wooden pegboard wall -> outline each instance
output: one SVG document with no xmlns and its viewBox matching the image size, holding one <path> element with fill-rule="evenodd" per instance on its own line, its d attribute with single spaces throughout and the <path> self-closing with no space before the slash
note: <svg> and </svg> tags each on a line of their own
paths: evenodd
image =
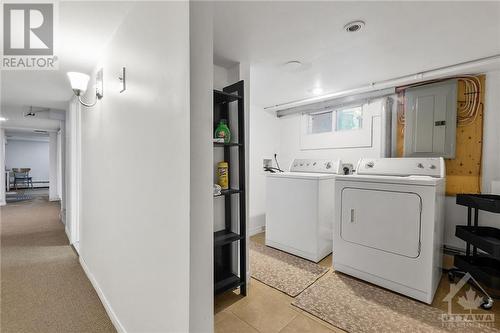
<svg viewBox="0 0 500 333">
<path fill-rule="evenodd" d="M 481 193 L 481 187 L 482 150 L 483 138 L 483 123 L 485 80 L 485 75 L 480 75 L 476 77 L 481 84 L 479 94 L 480 98 L 480 102 L 477 115 L 473 121 L 463 126 L 457 127 L 456 136 L 456 150 L 455 159 L 446 159 L 446 194 L 452 196 L 461 193 Z M 398 119 L 396 140 L 398 156 L 403 156 L 404 136 L 404 91 L 399 93 L 398 104 Z M 458 108 L 464 105 L 466 97 L 465 84 L 463 80 L 459 79 L 457 90 L 457 102 Z"/>
</svg>

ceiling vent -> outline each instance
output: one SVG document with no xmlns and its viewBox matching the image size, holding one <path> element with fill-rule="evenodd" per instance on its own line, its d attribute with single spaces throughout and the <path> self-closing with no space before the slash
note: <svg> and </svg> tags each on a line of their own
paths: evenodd
<svg viewBox="0 0 500 333">
<path fill-rule="evenodd" d="M 344 27 L 345 31 L 351 33 L 360 31 L 365 25 L 365 22 L 360 20 L 356 20 L 358 21 L 354 21 L 347 23 Z"/>
<path fill-rule="evenodd" d="M 37 113 L 33 112 L 33 108 L 34 107 L 30 106 L 29 112 L 28 112 L 23 116 L 28 117 L 34 117 L 37 115 L 35 114 Z"/>
</svg>

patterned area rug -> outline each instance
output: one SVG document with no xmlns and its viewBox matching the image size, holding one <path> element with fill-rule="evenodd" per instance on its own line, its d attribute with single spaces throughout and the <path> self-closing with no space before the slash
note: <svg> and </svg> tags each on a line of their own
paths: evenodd
<svg viewBox="0 0 500 333">
<path fill-rule="evenodd" d="M 250 241 L 250 268 L 251 276 L 269 286 L 279 290 L 293 297 L 297 296 L 309 286 L 329 270 L 314 263 L 272 248 Z"/>
<path fill-rule="evenodd" d="M 33 198 L 33 196 L 27 193 L 23 192 L 8 192 L 6 195 L 6 201 L 7 203 L 11 203 L 23 201 L 32 200 Z"/>
<path fill-rule="evenodd" d="M 10 191 L 6 193 L 6 202 L 9 203 L 15 203 L 20 202 L 27 201 L 39 198 L 47 198 L 48 200 L 48 188 L 37 188 L 33 189 L 20 189 L 16 191 Z"/>
<path fill-rule="evenodd" d="M 441 319 L 445 312 L 405 297 L 340 274 L 332 273 L 317 282 L 297 297 L 291 304 L 339 328 L 351 333 L 400 332 L 491 332 L 500 332 L 493 327 L 480 327 L 475 323 L 464 328 L 464 323 L 459 323 L 444 325 Z"/>
</svg>

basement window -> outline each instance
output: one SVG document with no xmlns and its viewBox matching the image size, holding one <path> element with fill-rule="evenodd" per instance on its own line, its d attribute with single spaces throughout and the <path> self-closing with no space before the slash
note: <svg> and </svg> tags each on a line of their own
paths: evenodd
<svg viewBox="0 0 500 333">
<path fill-rule="evenodd" d="M 333 109 L 315 113 L 311 113 L 307 115 L 308 120 L 307 125 L 307 134 L 312 134 L 329 133 L 337 131 L 344 131 L 357 130 L 362 128 L 362 117 L 363 119 L 362 105 L 353 107 L 338 109 Z"/>
</svg>

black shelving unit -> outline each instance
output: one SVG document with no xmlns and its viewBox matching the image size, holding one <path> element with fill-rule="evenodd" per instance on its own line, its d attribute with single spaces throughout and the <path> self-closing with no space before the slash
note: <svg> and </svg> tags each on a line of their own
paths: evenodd
<svg viewBox="0 0 500 333">
<path fill-rule="evenodd" d="M 465 255 L 454 255 L 454 265 L 458 268 L 449 271 L 450 280 L 453 280 L 456 274 L 462 275 L 467 272 L 471 275 L 477 287 L 483 291 L 487 297 L 481 307 L 488 309 L 492 307 L 493 303 L 493 299 L 484 290 L 479 284 L 480 283 L 492 289 L 500 290 L 500 229 L 492 227 L 479 226 L 479 210 L 495 213 L 500 213 L 500 196 L 488 194 L 458 194 L 455 202 L 459 205 L 466 206 L 468 210 L 467 217 L 467 225 L 456 226 L 456 230 L 455 235 L 466 242 L 466 251 Z M 479 248 L 483 253 L 477 252 Z"/>
<path fill-rule="evenodd" d="M 214 149 L 223 149 L 224 159 L 230 166 L 229 173 L 235 172 L 230 160 L 237 158 L 238 179 L 237 184 L 233 184 L 229 176 L 229 189 L 222 191 L 220 195 L 214 196 L 214 200 L 224 200 L 224 229 L 214 233 L 214 268 L 215 294 L 239 288 L 241 295 L 246 295 L 246 219 L 245 162 L 244 80 L 223 88 L 223 92 L 215 89 L 213 98 L 214 104 L 214 131 L 220 119 L 227 119 L 229 127 L 237 130 L 237 137 L 232 137 L 230 143 L 214 143 Z M 238 221 L 233 221 L 232 202 L 238 203 Z M 238 253 L 238 269 L 234 269 L 234 255 Z"/>
</svg>

